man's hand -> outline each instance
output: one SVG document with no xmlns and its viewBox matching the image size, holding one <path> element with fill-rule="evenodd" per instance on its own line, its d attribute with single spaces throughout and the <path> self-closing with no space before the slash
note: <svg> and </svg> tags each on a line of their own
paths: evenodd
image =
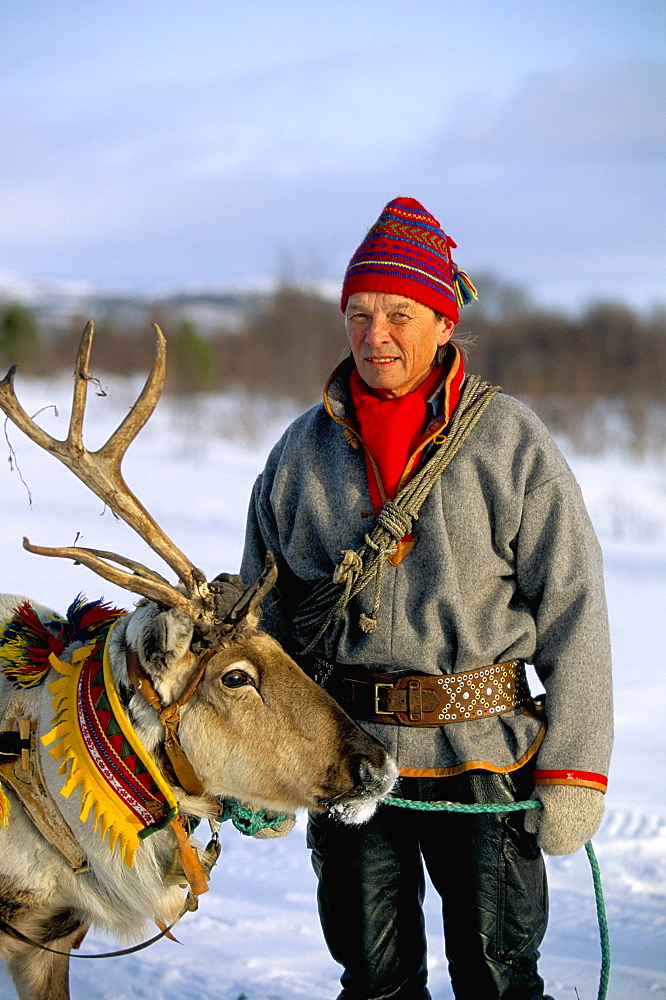
<svg viewBox="0 0 666 1000">
<path fill-rule="evenodd" d="M 604 795 L 601 791 L 583 786 L 563 785 L 537 785 L 532 797 L 542 803 L 542 809 L 531 809 L 526 812 L 524 824 L 527 831 L 536 834 L 539 847 L 548 855 L 566 855 L 578 851 L 598 830 L 604 811 Z"/>
</svg>

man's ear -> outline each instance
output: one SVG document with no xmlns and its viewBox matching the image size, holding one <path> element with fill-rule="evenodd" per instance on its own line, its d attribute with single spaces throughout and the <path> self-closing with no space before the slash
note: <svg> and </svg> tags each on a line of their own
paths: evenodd
<svg viewBox="0 0 666 1000">
<path fill-rule="evenodd" d="M 437 341 L 438 348 L 444 346 L 451 338 L 455 330 L 455 324 L 453 320 L 445 317 L 442 321 L 442 328 Z"/>
</svg>

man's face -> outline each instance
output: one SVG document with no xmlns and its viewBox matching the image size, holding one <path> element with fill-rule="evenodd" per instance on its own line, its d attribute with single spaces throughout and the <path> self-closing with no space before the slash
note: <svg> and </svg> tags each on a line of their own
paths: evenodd
<svg viewBox="0 0 666 1000">
<path fill-rule="evenodd" d="M 345 323 L 347 335 L 358 372 L 367 385 L 382 399 L 395 398 L 411 391 L 426 379 L 432 369 L 437 348 L 446 344 L 454 332 L 455 324 L 449 318 L 438 319 L 430 308 L 406 297 L 380 292 L 359 292 L 350 296 L 345 311 Z"/>
</svg>

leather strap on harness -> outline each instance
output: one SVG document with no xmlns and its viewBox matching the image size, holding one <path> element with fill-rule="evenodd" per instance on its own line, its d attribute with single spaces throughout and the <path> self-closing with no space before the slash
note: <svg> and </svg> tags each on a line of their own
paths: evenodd
<svg viewBox="0 0 666 1000">
<path fill-rule="evenodd" d="M 46 786 L 41 772 L 40 759 L 35 747 L 34 722 L 26 716 L 23 696 L 21 691 L 14 693 L 5 711 L 0 732 L 0 782 L 12 790 L 39 831 L 50 844 L 59 851 L 75 873 L 89 870 L 87 857 Z M 131 682 L 158 714 L 167 731 L 165 747 L 178 781 L 188 794 L 203 795 L 203 788 L 178 740 L 177 731 L 181 707 L 189 701 L 201 680 L 208 661 L 217 649 L 208 650 L 201 656 L 185 689 L 177 700 L 163 708 L 160 698 L 142 667 L 134 650 L 127 649 L 127 666 Z M 212 841 L 204 854 L 203 863 L 189 841 L 183 818 L 176 816 L 170 824 L 177 841 L 177 849 L 185 879 L 190 888 L 190 896 L 193 900 L 208 889 L 207 882 L 220 850 L 212 851 Z M 10 933 L 3 924 L 0 930 Z M 189 903 L 188 908 L 197 908 Z"/>
<path fill-rule="evenodd" d="M 530 701 L 530 693 L 523 662 L 518 659 L 490 665 L 470 671 L 441 675 L 398 675 L 358 671 L 338 665 L 326 687 L 353 718 L 393 725 L 431 727 L 491 717 L 513 710 Z"/>
<path fill-rule="evenodd" d="M 35 747 L 35 725 L 24 713 L 25 707 L 21 692 L 16 692 L 12 696 L 5 712 L 3 723 L 7 728 L 0 732 L 0 782 L 11 789 L 40 833 L 63 857 L 76 874 L 88 870 L 87 857 L 46 786 L 41 769 L 39 755 Z"/>
<path fill-rule="evenodd" d="M 190 699 L 196 690 L 204 674 L 208 661 L 218 651 L 219 646 L 208 649 L 201 656 L 184 690 L 176 700 L 165 706 L 140 662 L 137 651 L 128 646 L 126 650 L 126 662 L 129 680 L 137 691 L 155 711 L 167 731 L 164 746 L 177 780 L 186 793 L 193 795 L 204 795 L 204 789 L 190 762 L 182 749 L 177 732 L 180 719 L 180 710 Z M 203 865 L 196 851 L 190 843 L 183 818 L 177 815 L 170 824 L 177 841 L 177 850 L 185 880 L 189 884 L 191 893 L 195 898 L 207 891 L 210 869 L 217 859 L 217 853 L 209 859 L 209 866 Z"/>
<path fill-rule="evenodd" d="M 129 680 L 137 691 L 154 710 L 165 728 L 166 734 L 164 747 L 179 784 L 188 794 L 197 795 L 203 794 L 203 786 L 183 750 L 178 737 L 178 728 L 181 708 L 190 700 L 202 678 L 208 661 L 219 647 L 209 649 L 201 657 L 185 689 L 178 699 L 165 706 L 140 662 L 137 652 L 133 648 L 128 646 L 126 652 L 126 661 Z"/>
</svg>

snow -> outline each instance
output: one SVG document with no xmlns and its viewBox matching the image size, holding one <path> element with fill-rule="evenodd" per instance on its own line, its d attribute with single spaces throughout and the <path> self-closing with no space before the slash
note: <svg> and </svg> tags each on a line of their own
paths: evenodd
<svg viewBox="0 0 666 1000">
<path fill-rule="evenodd" d="M 666 698 L 663 610 L 666 605 L 666 469 L 657 457 L 633 458 L 619 452 L 586 458 L 561 443 L 579 480 L 604 550 L 615 665 L 617 733 L 605 820 L 594 844 L 602 875 L 611 936 L 612 962 L 609 1000 L 651 1000 L 666 995 L 666 806 L 663 795 L 664 731 L 661 715 Z M 305 817 L 301 816 L 293 834 L 280 840 L 258 841 L 240 836 L 228 823 L 222 828 L 223 855 L 197 913 L 186 916 L 176 930 L 182 946 L 165 941 L 137 954 L 104 962 L 73 960 L 73 996 L 90 1000 L 165 1000 L 176 993 L 184 1000 L 210 996 L 225 1000 L 330 1000 L 337 995 L 339 968 L 329 957 L 317 921 L 314 878 L 305 847 Z M 293 414 L 283 405 L 252 406 L 242 396 L 163 402 L 126 456 L 124 476 L 165 530 L 209 578 L 222 570 L 237 571 L 242 547 L 244 516 L 251 487 L 271 444 Z M 10 426 L 0 436 L 0 451 L 11 459 L 0 466 L 2 590 L 22 593 L 61 611 L 80 590 L 131 607 L 132 597 L 67 561 L 45 559 L 22 550 L 22 535 L 41 545 L 81 544 L 122 552 L 163 571 L 146 547 L 69 473 Z M 542 950 L 541 968 L 548 991 L 558 1000 L 589 1000 L 597 995 L 600 955 L 591 873 L 584 850 L 573 856 L 548 860 L 551 895 L 551 922 Z M 107 397 L 90 397 L 86 442 L 97 448 L 132 403 L 137 386 L 117 381 L 106 385 Z M 65 437 L 69 410 L 69 384 L 60 382 L 19 383 L 18 392 L 30 414 L 56 403 L 61 416 L 48 409 L 38 419 L 57 437 Z M 438 899 L 432 891 L 425 897 L 433 1000 L 451 998 L 442 946 Z M 91 933 L 83 946 L 84 953 L 109 950 L 114 944 Z M 0 998 L 14 996 L 7 977 L 0 971 Z"/>
</svg>

